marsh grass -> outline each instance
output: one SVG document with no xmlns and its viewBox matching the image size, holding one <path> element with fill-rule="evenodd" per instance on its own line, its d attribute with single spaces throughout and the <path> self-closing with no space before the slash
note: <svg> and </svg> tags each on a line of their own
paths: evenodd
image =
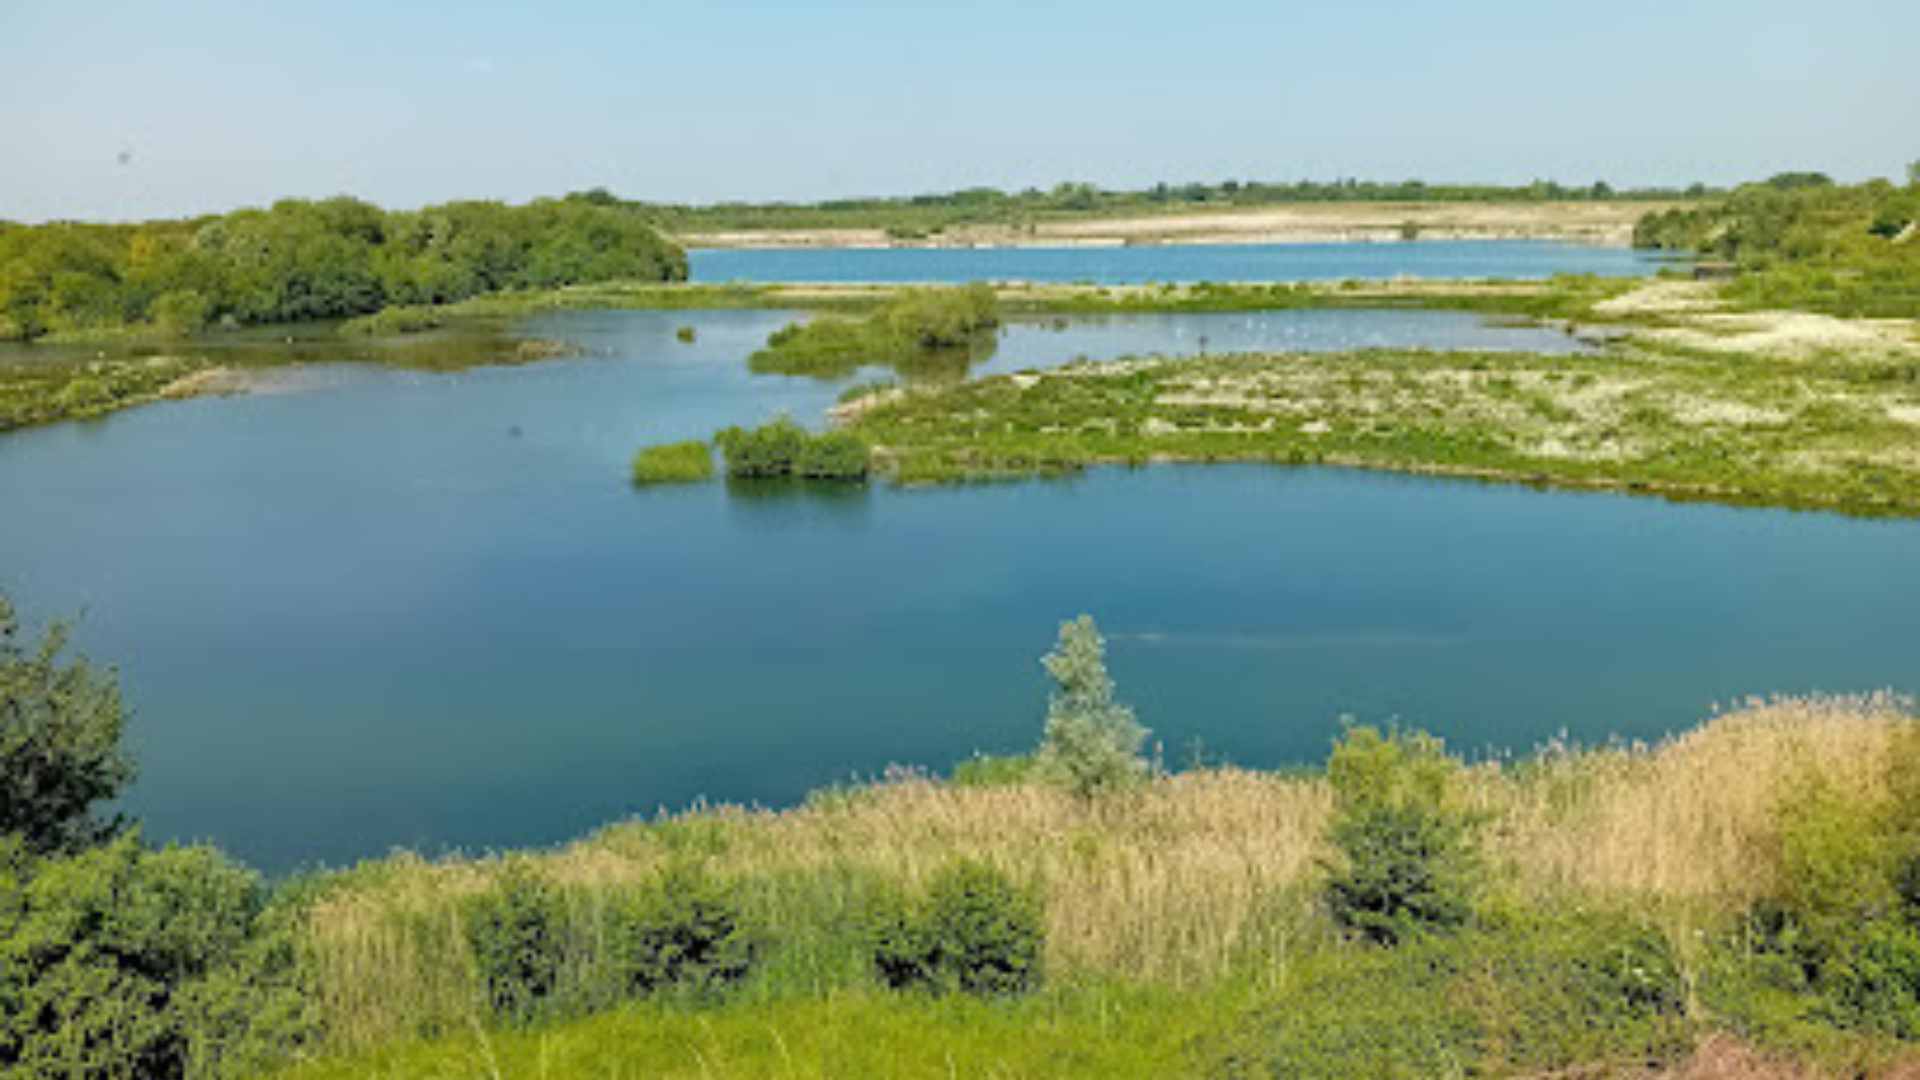
<svg viewBox="0 0 1920 1080">
<path fill-rule="evenodd" d="M 632 479 L 635 484 L 643 486 L 665 483 L 679 483 L 703 481 L 711 478 L 715 471 L 711 448 L 705 442 L 693 440 L 650 446 L 637 452 L 632 463 Z"/>
</svg>

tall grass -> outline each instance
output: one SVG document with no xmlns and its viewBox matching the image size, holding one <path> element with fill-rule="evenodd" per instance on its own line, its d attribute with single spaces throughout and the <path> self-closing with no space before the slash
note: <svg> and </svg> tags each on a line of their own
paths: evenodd
<svg viewBox="0 0 1920 1080">
<path fill-rule="evenodd" d="M 1313 897 L 1333 795 L 1323 778 L 1222 769 L 1176 774 L 1132 793 L 1092 802 L 1040 785 L 961 787 L 914 776 L 827 796 L 785 813 L 720 806 L 619 826 L 532 860 L 564 894 L 570 934 L 600 934 L 610 900 L 673 861 L 693 860 L 740 889 L 747 911 L 779 944 L 746 995 L 759 1000 L 840 993 L 868 985 L 859 921 L 878 889 L 919 887 L 956 857 L 976 858 L 1041 888 L 1047 902 L 1047 969 L 1069 984 L 1102 979 L 1195 992 L 1235 979 L 1273 986 L 1326 932 Z M 1812 771 L 1857 790 L 1884 784 L 1889 736 L 1904 714 L 1891 697 L 1758 701 L 1657 746 L 1579 750 L 1556 745 L 1520 763 L 1476 764 L 1466 779 L 1469 801 L 1487 815 L 1486 848 L 1497 888 L 1517 906 L 1555 903 L 1571 895 L 1646 912 L 1678 937 L 1703 913 L 1731 916 L 1778 883 L 1775 804 Z M 474 1022 L 476 996 L 458 916 L 462 898 L 489 887 L 503 872 L 504 860 L 455 858 L 434 863 L 403 855 L 362 866 L 342 879 L 313 915 L 311 944 L 321 1002 L 338 1045 L 363 1048 L 414 1035 L 465 1030 Z"/>
</svg>

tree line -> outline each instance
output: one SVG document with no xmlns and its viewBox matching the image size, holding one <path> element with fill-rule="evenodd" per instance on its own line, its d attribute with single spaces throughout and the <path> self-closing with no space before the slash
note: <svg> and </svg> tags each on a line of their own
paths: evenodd
<svg viewBox="0 0 1920 1080">
<path fill-rule="evenodd" d="M 0 223 L 0 339 L 30 340 L 53 332 L 109 329 L 140 324 L 186 334 L 203 328 L 348 317 L 396 305 L 438 304 L 505 289 L 542 288 L 612 280 L 683 281 L 688 270 L 684 253 L 632 211 L 581 200 L 540 200 L 520 207 L 484 201 L 453 202 L 412 211 L 390 211 L 346 196 L 322 200 L 283 200 L 266 209 L 243 209 L 222 215 L 121 225 L 57 222 L 33 226 Z"/>
</svg>

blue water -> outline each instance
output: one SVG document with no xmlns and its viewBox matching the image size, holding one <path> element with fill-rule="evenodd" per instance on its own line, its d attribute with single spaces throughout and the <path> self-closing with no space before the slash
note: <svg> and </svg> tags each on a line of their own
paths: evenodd
<svg viewBox="0 0 1920 1080">
<path fill-rule="evenodd" d="M 1649 737 L 1697 722 L 1713 702 L 1773 691 L 1920 688 L 1911 648 L 1920 635 L 1920 525 L 1333 470 L 1238 466 L 1097 470 L 1072 480 L 931 489 L 630 488 L 624 474 L 634 448 L 784 411 L 815 421 L 843 382 L 748 375 L 741 359 L 785 318 L 770 312 L 553 314 L 526 328 L 593 348 L 583 359 L 439 375 L 340 365 L 290 372 L 279 393 L 183 402 L 0 436 L 0 584 L 32 620 L 84 612 L 78 638 L 91 657 L 120 667 L 143 773 L 128 802 L 154 840 L 212 838 L 266 869 L 347 861 L 405 845 L 431 851 L 558 843 L 618 817 L 708 799 L 790 804 L 812 788 L 903 762 L 941 769 L 974 751 L 1017 752 L 1037 741 L 1047 688 L 1038 664 L 1061 619 L 1091 611 L 1110 636 L 1112 673 L 1176 765 L 1193 747 L 1255 767 L 1322 759 L 1343 714 L 1428 727 L 1464 746 L 1527 748 L 1565 729 L 1579 738 Z M 1529 334 L 1440 313 L 1295 312 L 1256 317 L 1141 317 L 1009 332 L 995 366 L 1235 341 L 1528 341 Z"/>
<path fill-rule="evenodd" d="M 691 278 L 698 282 L 961 282 L 973 280 L 1129 284 L 1153 282 L 1382 280 L 1399 277 L 1537 279 L 1563 273 L 1626 276 L 1652 274 L 1661 264 L 1657 254 L 1628 249 L 1541 241 L 1423 241 L 1415 243 L 1240 245 L 1187 245 L 1112 247 L 947 249 L 846 248 L 763 250 L 696 250 L 689 252 Z"/>
</svg>

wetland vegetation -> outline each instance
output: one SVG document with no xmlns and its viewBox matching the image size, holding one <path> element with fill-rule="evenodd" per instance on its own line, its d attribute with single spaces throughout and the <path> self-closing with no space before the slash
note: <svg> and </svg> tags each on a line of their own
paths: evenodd
<svg viewBox="0 0 1920 1080">
<path fill-rule="evenodd" d="M 113 674 L 63 657 L 59 633 L 30 643 L 0 603 L 0 777 L 38 779 L 0 807 L 0 1064 L 28 1075 L 337 1076 L 600 1070 L 620 1064 L 656 1075 L 825 1075 L 917 1069 L 1159 1076 L 1537 1075 L 1546 1071 L 1662 1068 L 1727 1057 L 1754 1069 L 1808 1066 L 1856 1073 L 1908 1062 L 1920 1021 L 1920 908 L 1912 895 L 1920 832 L 1920 735 L 1908 702 L 1887 696 L 1753 701 L 1659 745 L 1547 746 L 1527 757 L 1466 760 L 1421 733 L 1349 727 L 1322 769 L 1278 773 L 1205 766 L 1172 773 L 1140 754 L 1143 730 L 1120 699 L 1091 619 L 1069 621 L 1045 661 L 1054 689 L 1030 768 L 976 769 L 964 784 L 906 768 L 873 782 L 825 790 L 786 812 L 720 806 L 622 823 L 559 850 L 428 861 L 405 853 L 270 884 L 209 846 L 150 848 L 127 823 L 99 812 L 133 777 Z"/>
</svg>

